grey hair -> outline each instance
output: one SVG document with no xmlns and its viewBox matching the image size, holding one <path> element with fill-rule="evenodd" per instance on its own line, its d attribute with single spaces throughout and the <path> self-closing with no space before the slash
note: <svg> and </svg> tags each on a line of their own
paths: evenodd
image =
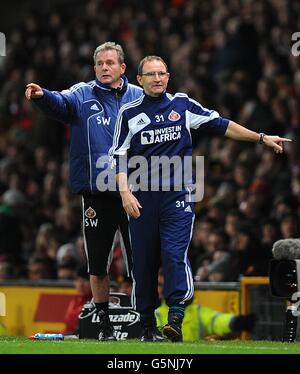
<svg viewBox="0 0 300 374">
<path fill-rule="evenodd" d="M 161 57 L 153 55 L 151 55 L 143 58 L 140 62 L 138 68 L 138 75 L 142 75 L 143 71 L 143 67 L 145 63 L 151 61 L 156 61 L 154 60 L 160 61 L 165 65 L 167 73 L 168 71 L 168 67 L 166 63 Z"/>
<path fill-rule="evenodd" d="M 96 63 L 96 57 L 99 52 L 110 50 L 114 50 L 117 52 L 118 58 L 119 63 L 122 64 L 124 63 L 124 59 L 125 57 L 123 49 L 121 46 L 122 45 L 117 44 L 114 42 L 105 42 L 97 47 L 94 52 L 93 58 L 94 60 L 95 65 Z"/>
</svg>

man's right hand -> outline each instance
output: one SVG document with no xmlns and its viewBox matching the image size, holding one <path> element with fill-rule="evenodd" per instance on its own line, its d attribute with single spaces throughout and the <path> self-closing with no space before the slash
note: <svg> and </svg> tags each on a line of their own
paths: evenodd
<svg viewBox="0 0 300 374">
<path fill-rule="evenodd" d="M 41 87 L 38 85 L 34 83 L 28 83 L 26 87 L 25 95 L 28 100 L 41 98 L 44 94 L 44 93 Z"/>
<path fill-rule="evenodd" d="M 139 202 L 135 197 L 130 191 L 123 191 L 125 192 L 120 191 L 120 194 L 122 199 L 123 207 L 128 215 L 131 217 L 136 219 L 137 218 L 140 216 L 140 211 L 138 210 L 142 208 L 142 207 Z"/>
</svg>

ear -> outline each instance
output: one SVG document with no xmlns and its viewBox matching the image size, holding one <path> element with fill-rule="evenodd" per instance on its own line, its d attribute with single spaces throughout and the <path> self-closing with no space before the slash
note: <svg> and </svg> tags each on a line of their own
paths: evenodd
<svg viewBox="0 0 300 374">
<path fill-rule="evenodd" d="M 94 71 L 96 74 L 96 65 L 94 65 Z"/>
<path fill-rule="evenodd" d="M 126 69 L 126 65 L 127 64 L 123 63 L 121 65 L 121 74 L 124 74 Z"/>
<path fill-rule="evenodd" d="M 143 87 L 143 80 L 142 76 L 138 75 L 137 74 L 136 78 L 139 84 Z"/>
</svg>

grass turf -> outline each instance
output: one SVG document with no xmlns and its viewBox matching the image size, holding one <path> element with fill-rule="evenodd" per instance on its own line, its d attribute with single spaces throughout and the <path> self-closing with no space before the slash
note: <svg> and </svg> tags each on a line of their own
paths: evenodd
<svg viewBox="0 0 300 374">
<path fill-rule="evenodd" d="M 137 340 L 110 342 L 101 342 L 90 340 L 58 341 L 32 341 L 25 337 L 0 337 L 0 354 L 300 354 L 300 343 L 287 343 L 264 341 L 242 341 L 238 340 L 228 341 L 201 341 L 193 343 L 143 343 Z"/>
</svg>

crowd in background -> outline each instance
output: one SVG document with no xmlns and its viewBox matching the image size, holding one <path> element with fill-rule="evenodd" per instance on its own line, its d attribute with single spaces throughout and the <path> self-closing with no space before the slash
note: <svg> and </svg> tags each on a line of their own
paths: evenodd
<svg viewBox="0 0 300 374">
<path fill-rule="evenodd" d="M 242 275 L 267 275 L 272 245 L 276 239 L 300 237 L 300 58 L 291 53 L 293 32 L 300 31 L 300 5 L 298 1 L 276 0 L 155 0 L 151 1 L 92 0 L 78 2 L 73 10 L 70 3 L 58 5 L 49 13 L 35 7 L 7 32 L 7 56 L 0 59 L 0 279 L 74 279 L 77 267 L 85 263 L 84 243 L 81 232 L 80 198 L 70 193 L 68 185 L 68 153 L 69 131 L 68 124 L 61 124 L 47 118 L 24 98 L 25 84 L 35 82 L 48 89 L 62 90 L 80 81 L 88 81 L 94 78 L 92 54 L 97 46 L 106 41 L 118 41 L 125 49 L 128 79 L 134 84 L 138 63 L 145 55 L 158 54 L 167 61 L 171 75 L 169 91 L 186 93 L 204 106 L 253 130 L 292 138 L 294 142 L 287 146 L 283 155 L 278 155 L 260 144 L 243 143 L 221 138 L 203 138 L 193 133 L 194 155 L 205 155 L 205 194 L 203 200 L 196 204 L 196 221 L 189 254 L 195 279 L 205 281 L 235 281 Z M 111 274 L 112 279 L 120 282 L 125 274 L 119 246 L 116 247 Z"/>
</svg>

